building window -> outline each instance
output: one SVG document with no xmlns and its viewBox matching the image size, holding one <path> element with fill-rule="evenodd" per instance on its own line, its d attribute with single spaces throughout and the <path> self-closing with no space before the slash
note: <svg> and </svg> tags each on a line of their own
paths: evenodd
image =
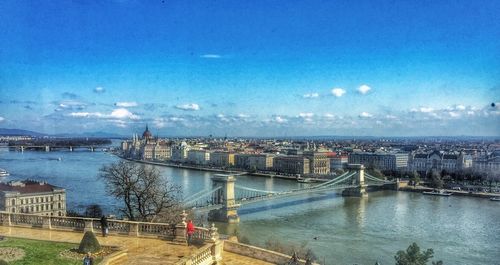
<svg viewBox="0 0 500 265">
<path fill-rule="evenodd" d="M 58 209 L 61 209 L 61 203 L 58 203 Z"/>
<path fill-rule="evenodd" d="M 12 208 L 12 212 L 15 213 L 16 212 L 15 208 Z"/>
<path fill-rule="evenodd" d="M 58 200 L 61 200 L 61 195 L 58 195 Z"/>
<path fill-rule="evenodd" d="M 11 205 L 15 205 L 15 199 L 12 199 L 11 201 Z"/>
</svg>

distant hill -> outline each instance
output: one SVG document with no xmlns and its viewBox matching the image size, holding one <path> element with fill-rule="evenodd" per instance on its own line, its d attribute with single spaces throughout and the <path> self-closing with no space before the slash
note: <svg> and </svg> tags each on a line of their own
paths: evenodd
<svg viewBox="0 0 500 265">
<path fill-rule="evenodd" d="M 0 128 L 0 136 L 29 136 L 38 137 L 49 136 L 54 137 L 77 138 L 87 137 L 100 138 L 124 138 L 125 136 L 118 134 L 99 131 L 95 132 L 73 133 L 53 134 L 55 135 L 41 133 L 33 131 L 18 129 L 14 129 Z"/>
<path fill-rule="evenodd" d="M 18 129 L 14 129 L 0 128 L 0 135 L 7 136 L 34 136 L 36 137 L 45 136 L 47 135 L 42 133 L 26 130 Z"/>
<path fill-rule="evenodd" d="M 84 137 L 103 138 L 124 138 L 125 136 L 119 134 L 113 133 L 104 132 L 100 131 L 96 131 L 98 132 L 87 132 L 76 134 L 70 134 L 72 133 L 57 134 L 52 136 L 59 137 L 78 137 L 76 138 Z"/>
</svg>

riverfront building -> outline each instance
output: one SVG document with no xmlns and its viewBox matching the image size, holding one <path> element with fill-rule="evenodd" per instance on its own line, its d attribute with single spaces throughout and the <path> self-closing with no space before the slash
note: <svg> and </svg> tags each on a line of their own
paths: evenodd
<svg viewBox="0 0 500 265">
<path fill-rule="evenodd" d="M 188 151 L 187 162 L 189 163 L 197 165 L 208 165 L 210 162 L 210 156 L 211 152 L 206 150 L 190 150 Z"/>
<path fill-rule="evenodd" d="M 303 153 L 305 158 L 309 159 L 309 168 L 310 166 L 309 172 L 312 174 L 318 174 L 322 175 L 331 173 L 330 172 L 330 160 L 328 157 L 326 152 L 325 152 L 308 151 Z"/>
<path fill-rule="evenodd" d="M 210 164 L 214 166 L 221 167 L 229 167 L 234 166 L 235 162 L 235 155 L 234 153 L 219 151 L 214 151 L 210 156 Z"/>
<path fill-rule="evenodd" d="M 445 170 L 448 172 L 454 172 L 469 168 L 472 166 L 472 160 L 470 156 L 463 153 L 447 153 L 436 151 L 428 153 L 417 153 L 410 156 L 410 169 L 419 172 L 428 172 L 434 170 L 440 171 Z"/>
<path fill-rule="evenodd" d="M 66 194 L 64 189 L 47 183 L 30 180 L 26 180 L 24 181 L 13 181 L 6 183 L 0 183 L 0 210 L 15 213 L 25 213 L 55 216 L 66 216 Z"/>
<path fill-rule="evenodd" d="M 253 169 L 265 171 L 270 170 L 273 168 L 273 162 L 274 156 L 269 154 L 235 154 L 235 165 L 237 168 L 248 169 Z"/>
<path fill-rule="evenodd" d="M 330 170 L 332 171 L 336 169 L 343 169 L 347 166 L 348 162 L 348 156 L 346 155 L 341 155 L 334 152 L 331 152 L 327 154 L 329 159 L 330 159 Z"/>
<path fill-rule="evenodd" d="M 374 168 L 382 170 L 406 170 L 408 166 L 408 157 L 409 157 L 407 153 L 399 153 L 377 152 L 372 153 L 368 152 L 355 152 L 350 154 L 348 160 L 350 164 L 362 164 L 368 168 Z"/>
<path fill-rule="evenodd" d="M 278 173 L 295 174 L 299 174 L 304 175 L 310 173 L 310 160 L 302 156 L 278 156 L 274 158 L 274 170 Z"/>
<path fill-rule="evenodd" d="M 189 149 L 190 151 L 190 146 L 184 141 L 179 144 L 173 145 L 171 147 L 171 161 L 176 162 L 184 162 L 187 160 Z"/>
<path fill-rule="evenodd" d="M 476 172 L 487 173 L 488 175 L 493 177 L 497 179 L 500 179 L 500 150 L 496 150 L 490 154 L 482 156 L 474 160 L 473 161 L 472 166 L 473 164 L 473 170 Z"/>
<path fill-rule="evenodd" d="M 125 141 L 121 143 L 122 152 L 125 156 L 137 159 L 148 160 L 169 160 L 171 157 L 171 149 L 168 143 L 154 138 L 146 125 L 146 128 L 142 135 L 142 138 L 139 138 L 135 133 L 132 140 L 133 141 Z"/>
</svg>

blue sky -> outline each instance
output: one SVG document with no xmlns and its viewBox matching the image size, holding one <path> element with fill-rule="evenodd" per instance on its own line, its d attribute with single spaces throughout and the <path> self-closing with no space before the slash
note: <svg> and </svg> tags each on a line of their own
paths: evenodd
<svg viewBox="0 0 500 265">
<path fill-rule="evenodd" d="M 296 135 L 372 135 L 389 136 L 422 135 L 500 135 L 500 36 L 500 1 L 180 1 L 8 1 L 0 1 L 0 127 L 30 129 L 49 133 L 106 131 L 127 134 L 141 130 L 146 123 L 159 135 L 291 136 Z"/>
</svg>

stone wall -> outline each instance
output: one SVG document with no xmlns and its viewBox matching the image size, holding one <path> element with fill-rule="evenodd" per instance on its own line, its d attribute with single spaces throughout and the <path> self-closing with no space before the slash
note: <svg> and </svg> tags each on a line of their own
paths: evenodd
<svg viewBox="0 0 500 265">
<path fill-rule="evenodd" d="M 277 264 L 284 264 L 290 260 L 291 256 L 273 251 L 253 246 L 226 240 L 224 243 L 224 251 L 230 252 L 241 255 L 265 261 L 270 263 Z M 300 260 L 300 264 L 305 264 L 305 260 Z"/>
</svg>

